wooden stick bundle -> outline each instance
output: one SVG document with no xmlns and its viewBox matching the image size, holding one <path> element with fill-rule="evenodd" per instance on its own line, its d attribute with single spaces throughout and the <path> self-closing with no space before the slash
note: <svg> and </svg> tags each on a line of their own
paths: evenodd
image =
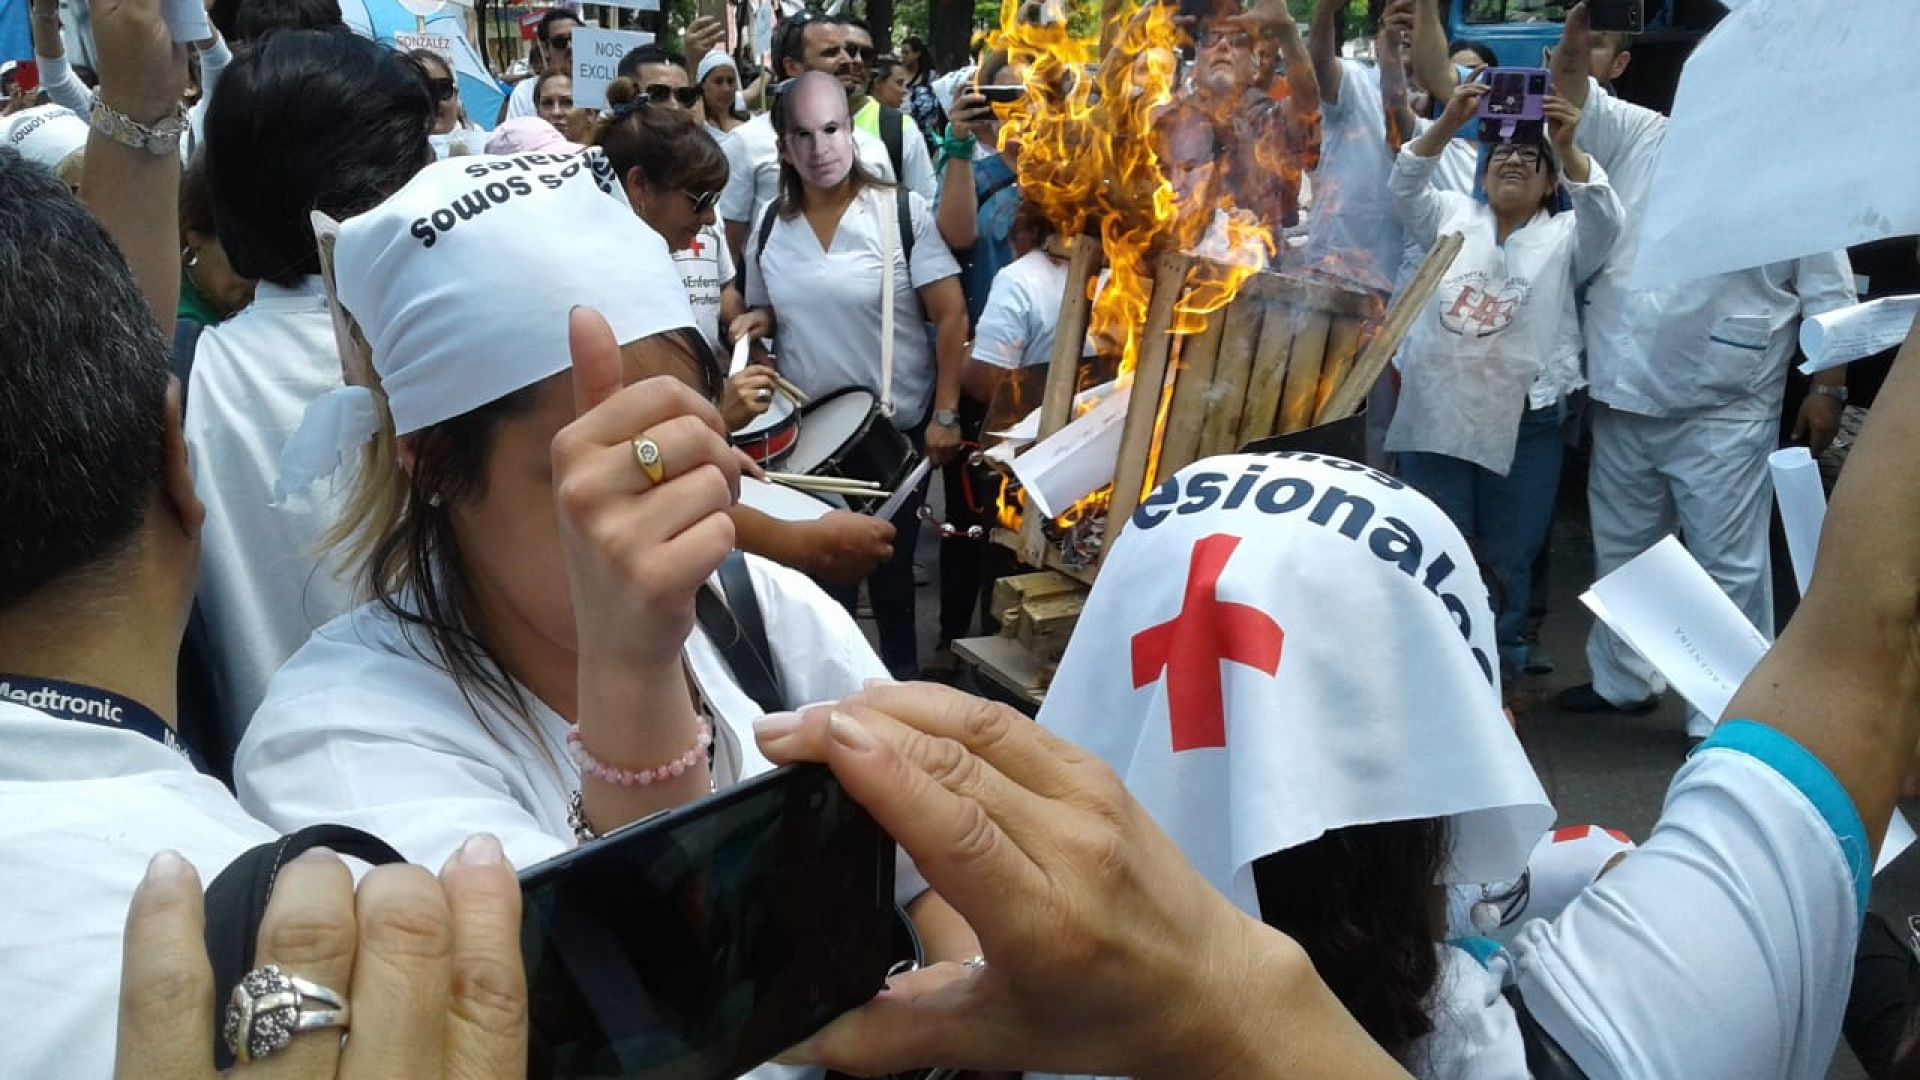
<svg viewBox="0 0 1920 1080">
<path fill-rule="evenodd" d="M 1345 417 L 1358 409 L 1403 341 L 1463 246 L 1463 234 L 1449 233 L 1438 239 L 1407 288 L 1390 310 L 1384 323 L 1373 335 L 1366 348 L 1325 406 L 1324 411 L 1332 420 Z"/>
<path fill-rule="evenodd" d="M 1238 440 L 1242 412 L 1265 306 L 1254 298 L 1242 295 L 1238 297 L 1221 313 L 1224 329 L 1215 366 L 1213 383 L 1206 392 L 1206 411 L 1197 454 L 1200 458 L 1234 452 L 1242 445 Z"/>
<path fill-rule="evenodd" d="M 1079 364 L 1090 318 L 1090 286 L 1102 258 L 1101 242 L 1094 236 L 1074 237 L 1068 263 L 1066 290 L 1063 297 L 1053 349 L 1050 356 L 1038 431 L 1039 441 L 1057 432 L 1070 421 L 1078 377 Z M 1021 528 L 1021 552 L 1028 565 L 1043 566 L 1048 545 L 1041 514 L 1029 506 Z"/>
<path fill-rule="evenodd" d="M 1193 258 L 1179 254 L 1163 254 L 1158 261 L 1126 414 L 1110 503 L 1103 560 L 1118 533 L 1137 506 L 1144 485 L 1163 393 L 1168 392 L 1168 364 L 1171 342 L 1168 332 Z"/>
</svg>

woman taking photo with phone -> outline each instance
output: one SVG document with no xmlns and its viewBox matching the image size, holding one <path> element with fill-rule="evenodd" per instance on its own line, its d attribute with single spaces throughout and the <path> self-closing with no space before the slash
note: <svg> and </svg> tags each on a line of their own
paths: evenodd
<svg viewBox="0 0 1920 1080">
<path fill-rule="evenodd" d="M 475 829 L 495 834 L 514 863 L 524 868 L 637 818 L 695 799 L 770 768 L 752 744 L 750 721 L 773 706 L 836 698 L 885 673 L 853 621 L 801 574 L 731 552 L 738 463 L 709 399 L 714 374 L 665 247 L 623 204 L 597 151 L 576 157 L 468 158 L 431 165 L 386 203 L 340 227 L 335 266 L 340 302 L 368 349 L 351 351 L 349 386 L 315 406 L 282 467 L 289 494 L 330 473 L 341 455 L 366 442 L 345 514 L 332 536 L 371 601 L 322 627 L 274 678 L 235 759 L 238 791 L 249 810 L 284 831 L 323 821 L 355 825 L 386 839 L 411 860 L 438 865 Z M 477 196 L 492 208 L 465 221 L 452 209 Z M 531 272 L 550 288 L 512 288 Z M 606 325 L 576 313 L 578 305 L 603 311 Z"/>
<path fill-rule="evenodd" d="M 1438 503 L 1482 555 L 1497 579 L 1502 597 L 1497 632 L 1502 667 L 1515 677 L 1528 666 L 1524 627 L 1533 564 L 1547 536 L 1557 493 L 1566 398 L 1585 384 L 1580 365 L 1580 330 L 1574 292 L 1604 264 L 1621 229 L 1623 211 L 1603 172 L 1574 142 L 1581 113 L 1560 97 L 1545 98 L 1546 143 L 1496 142 L 1483 149 L 1475 198 L 1435 189 L 1433 175 L 1450 140 L 1476 118 L 1488 86 L 1475 81 L 1458 86 L 1443 116 L 1401 152 L 1389 185 L 1410 244 L 1426 248 L 1446 233 L 1461 233 L 1465 245 L 1407 339 L 1400 358 L 1401 392 L 1385 448 L 1399 455 L 1400 476 Z"/>
<path fill-rule="evenodd" d="M 745 252 L 748 312 L 731 326 L 732 339 L 775 338 L 778 370 L 812 400 L 848 387 L 871 392 L 882 416 L 938 465 L 961 451 L 958 409 L 968 327 L 958 265 L 940 237 L 931 207 L 920 197 L 879 181 L 857 163 L 845 92 L 833 77 L 815 71 L 794 79 L 775 103 L 773 115 L 781 163 L 781 194 L 750 233 Z M 867 580 L 886 667 L 901 679 L 918 671 L 912 564 L 914 528 L 901 529 L 892 560 Z M 920 499 L 916 493 L 895 520 L 913 523 Z M 850 589 L 840 599 L 851 607 Z"/>
</svg>

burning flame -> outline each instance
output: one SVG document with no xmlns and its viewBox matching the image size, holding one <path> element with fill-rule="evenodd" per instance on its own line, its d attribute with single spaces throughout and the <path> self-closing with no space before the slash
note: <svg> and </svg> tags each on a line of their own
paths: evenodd
<svg viewBox="0 0 1920 1080">
<path fill-rule="evenodd" d="M 1188 35 L 1175 21 L 1179 8 L 1161 3 L 1122 6 L 1104 28 L 1098 27 L 1099 0 L 1041 0 L 1003 0 L 1000 27 L 987 41 L 1023 71 L 1027 93 L 1022 104 L 1001 108 L 999 147 L 1013 165 L 1021 192 L 1063 237 L 1098 236 L 1107 273 L 1090 283 L 1089 336 L 1104 358 L 1117 360 L 1120 385 L 1131 383 L 1142 352 L 1158 257 L 1171 251 L 1197 255 L 1175 304 L 1169 334 L 1168 376 L 1161 386 L 1135 388 L 1154 395 L 1156 418 L 1144 484 L 1150 487 L 1156 478 L 1173 383 L 1187 338 L 1206 329 L 1211 314 L 1229 305 L 1245 281 L 1275 260 L 1277 230 L 1293 221 L 1302 170 L 1316 163 L 1295 148 L 1318 145 L 1317 116 L 1300 117 L 1281 107 L 1257 109 L 1236 94 L 1179 92 L 1180 54 Z M 1104 514 L 1113 496 L 1110 487 L 1079 501 L 1053 523 L 1063 533 Z M 1018 530 L 1022 500 L 1004 477 L 998 516 L 1003 527 Z M 1068 1 L 1078 5 L 1072 20 L 1060 6 Z M 1076 35 L 1071 25 L 1094 27 Z M 1297 125 L 1283 133 L 1272 124 Z"/>
</svg>

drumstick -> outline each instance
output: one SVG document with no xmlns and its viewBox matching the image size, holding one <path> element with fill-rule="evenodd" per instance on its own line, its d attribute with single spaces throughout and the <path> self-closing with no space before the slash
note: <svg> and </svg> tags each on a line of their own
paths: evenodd
<svg viewBox="0 0 1920 1080">
<path fill-rule="evenodd" d="M 797 486 L 807 484 L 830 484 L 838 486 L 852 487 L 872 491 L 882 490 L 882 485 L 877 482 L 854 478 L 774 471 L 765 473 L 769 479 L 780 481 L 790 481 Z"/>
<path fill-rule="evenodd" d="M 730 378 L 739 374 L 748 366 L 751 339 L 743 335 L 734 342 L 728 377 Z"/>
<path fill-rule="evenodd" d="M 804 491 L 844 495 L 866 498 L 888 498 L 894 493 L 890 490 L 868 485 L 863 482 L 842 480 L 838 478 L 803 476 L 769 473 L 768 480 Z"/>
<path fill-rule="evenodd" d="M 809 398 L 797 386 L 777 373 L 772 376 L 777 388 L 794 402 L 798 406 L 803 406 L 809 403 Z"/>
</svg>

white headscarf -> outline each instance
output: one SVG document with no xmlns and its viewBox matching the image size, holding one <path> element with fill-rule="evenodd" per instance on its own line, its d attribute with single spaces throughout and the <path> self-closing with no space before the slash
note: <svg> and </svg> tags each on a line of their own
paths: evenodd
<svg viewBox="0 0 1920 1080">
<path fill-rule="evenodd" d="M 1104 758 L 1209 882 L 1255 918 L 1260 912 L 1250 866 L 1258 859 L 1350 825 L 1447 818 L 1453 839 L 1442 882 L 1515 879 L 1554 814 L 1501 708 L 1490 599 L 1464 539 L 1440 510 L 1399 481 L 1353 462 L 1307 454 L 1220 456 L 1190 465 L 1143 500 L 1103 566 L 1039 717 L 1041 724 Z"/>
<path fill-rule="evenodd" d="M 333 271 L 339 300 L 366 338 L 399 437 L 450 420 L 570 368 L 569 312 L 580 305 L 600 311 L 622 345 L 668 330 L 697 327 L 679 274 L 662 239 L 633 213 L 603 156 L 598 151 L 462 157 L 431 164 L 379 206 L 339 226 Z M 281 498 L 332 472 L 343 452 L 373 436 L 376 416 L 368 390 L 351 385 L 314 401 L 282 456 Z"/>
<path fill-rule="evenodd" d="M 88 139 L 89 125 L 86 119 L 69 109 L 54 104 L 23 110 L 6 119 L 0 138 L 0 145 L 16 150 L 27 160 L 57 172 L 70 156 L 83 150 Z"/>
</svg>

